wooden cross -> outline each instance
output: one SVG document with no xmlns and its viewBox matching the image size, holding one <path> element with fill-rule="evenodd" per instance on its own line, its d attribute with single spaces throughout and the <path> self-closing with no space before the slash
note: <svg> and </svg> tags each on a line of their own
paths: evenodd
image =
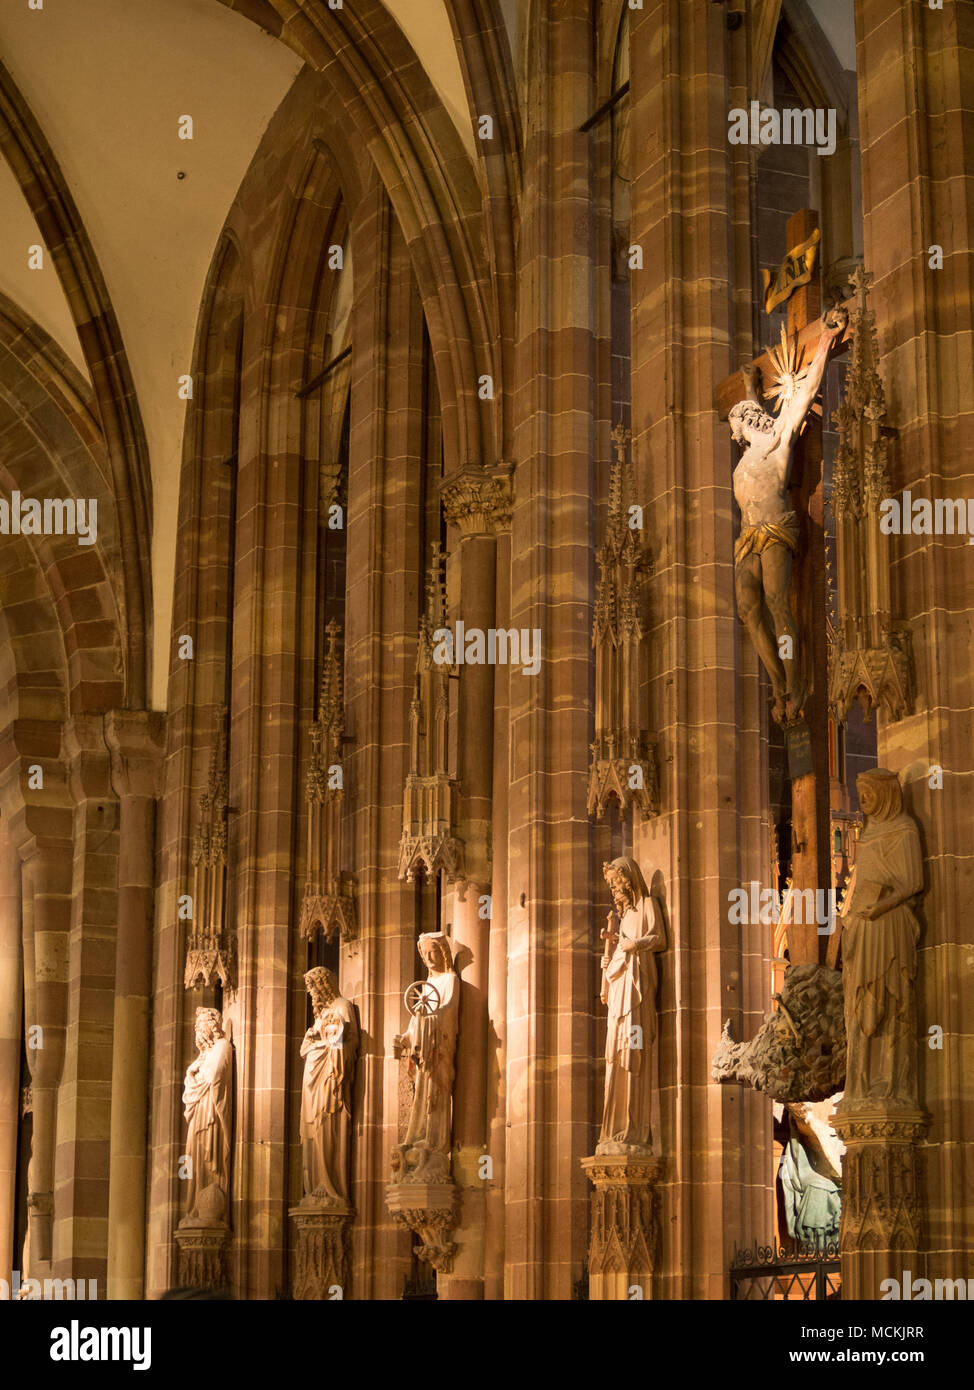
<svg viewBox="0 0 974 1390">
<path fill-rule="evenodd" d="M 827 639 L 827 583 L 825 555 L 822 431 L 821 418 L 810 410 L 803 434 L 796 441 L 790 484 L 790 504 L 798 514 L 801 529 L 799 549 L 792 567 L 792 603 L 802 642 L 804 667 L 813 689 L 806 702 L 803 717 L 789 721 L 785 728 L 792 782 L 792 816 L 791 879 L 793 892 L 832 888 Z M 820 276 L 815 273 L 808 283 L 795 288 L 787 302 L 787 332 L 807 362 L 813 355 L 820 336 L 821 300 Z M 790 923 L 786 932 L 791 964 L 826 962 L 833 965 L 837 957 L 838 929 L 832 936 L 820 935 L 815 920 Z M 790 249 L 807 241 L 818 226 L 818 213 L 804 209 L 788 219 L 785 245 Z M 739 372 L 720 383 L 717 394 L 718 412 L 723 419 L 734 405 L 748 396 L 745 376 Z M 766 384 L 775 369 L 767 350 L 754 360 Z M 850 338 L 852 314 L 847 328 L 832 353 L 843 351 Z M 815 896 L 811 901 L 828 902 Z"/>
</svg>

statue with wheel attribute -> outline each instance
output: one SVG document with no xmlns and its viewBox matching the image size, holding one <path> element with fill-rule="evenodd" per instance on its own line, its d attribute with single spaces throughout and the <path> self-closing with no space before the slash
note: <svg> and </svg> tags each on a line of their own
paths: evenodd
<svg viewBox="0 0 974 1390">
<path fill-rule="evenodd" d="M 450 941 L 442 932 L 422 934 L 417 946 L 428 972 L 426 981 L 417 981 L 406 990 L 406 1003 L 411 1015 L 407 1030 L 393 1039 L 394 1056 L 408 1060 L 413 1094 L 405 1136 L 392 1154 L 395 1181 L 441 1181 L 449 1177 L 452 1124 L 452 1104 L 459 1011 L 459 980 L 454 970 Z"/>
</svg>

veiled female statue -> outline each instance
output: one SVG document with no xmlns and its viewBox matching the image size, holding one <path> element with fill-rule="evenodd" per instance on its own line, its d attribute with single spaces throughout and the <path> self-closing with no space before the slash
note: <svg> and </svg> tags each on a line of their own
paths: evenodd
<svg viewBox="0 0 974 1390">
<path fill-rule="evenodd" d="M 393 1039 L 395 1056 L 409 1058 L 414 1091 L 405 1138 L 398 1148 L 405 1169 L 432 1175 L 432 1168 L 446 1176 L 452 1129 L 452 1097 L 459 1010 L 459 980 L 453 968 L 453 959 L 449 939 L 442 933 L 427 933 L 419 937 L 418 949 L 428 971 L 427 982 L 436 990 L 437 1002 L 432 1012 L 418 1011 L 412 1015 L 406 1032 Z M 442 1155 L 442 1161 L 428 1162 L 431 1155 Z"/>
<path fill-rule="evenodd" d="M 917 824 L 904 809 L 897 775 L 885 769 L 873 769 L 857 777 L 857 789 L 865 823 L 857 845 L 853 874 L 842 906 L 842 968 L 847 1040 L 847 1068 L 843 1111 L 865 1103 L 907 1109 L 917 1108 L 917 1056 L 915 984 L 920 927 L 911 906 L 923 887 L 922 854 Z"/>
<path fill-rule="evenodd" d="M 608 1008 L 604 1113 L 597 1154 L 636 1152 L 650 1149 L 656 1070 L 656 996 L 658 977 L 655 955 L 666 948 L 665 925 L 660 901 L 650 895 L 640 868 L 632 858 L 622 857 L 602 867 L 615 907 L 602 934 L 605 944 L 602 960 L 602 1001 Z"/>
<path fill-rule="evenodd" d="M 325 967 L 314 967 L 303 977 L 312 1001 L 314 1021 L 302 1041 L 301 1056 L 305 1059 L 300 1123 L 304 1199 L 327 1205 L 347 1204 L 349 1199 L 348 1164 L 351 1111 L 351 1089 L 359 1043 L 359 1032 L 353 1004 L 340 995 L 334 974 Z"/>
<path fill-rule="evenodd" d="M 200 1007 L 196 1010 L 195 1039 L 199 1054 L 186 1071 L 183 1095 L 184 1117 L 188 1125 L 186 1151 L 191 1161 L 189 1181 L 187 1220 L 224 1220 L 229 1186 L 230 1152 L 230 1117 L 232 1085 L 232 1054 L 230 1044 L 224 1034 L 221 1013 L 215 1008 Z"/>
</svg>

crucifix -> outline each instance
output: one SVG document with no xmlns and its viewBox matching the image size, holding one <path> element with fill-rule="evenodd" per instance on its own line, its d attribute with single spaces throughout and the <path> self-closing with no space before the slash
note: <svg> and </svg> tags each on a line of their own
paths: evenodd
<svg viewBox="0 0 974 1390">
<path fill-rule="evenodd" d="M 735 585 L 739 614 L 773 686 L 772 717 L 784 728 L 792 788 L 791 884 L 794 902 L 820 901 L 815 890 L 831 888 L 829 725 L 827 698 L 827 602 L 821 424 L 813 408 L 829 358 L 848 338 L 848 310 L 840 305 L 821 316 L 821 291 L 817 276 L 796 283 L 787 300 L 787 320 L 779 350 L 764 353 L 718 387 L 717 409 L 744 450 L 734 472 L 734 493 L 741 510 L 741 531 L 735 546 Z M 818 923 L 814 920 L 789 923 L 788 941 L 791 964 L 818 963 L 822 954 L 834 965 L 837 942 L 819 935 Z M 806 209 L 787 220 L 787 248 L 801 248 L 817 230 L 818 214 Z M 820 953 L 821 940 L 830 940 L 827 953 Z M 813 889 L 812 899 L 797 896 Z M 763 402 L 774 401 L 773 414 Z"/>
</svg>

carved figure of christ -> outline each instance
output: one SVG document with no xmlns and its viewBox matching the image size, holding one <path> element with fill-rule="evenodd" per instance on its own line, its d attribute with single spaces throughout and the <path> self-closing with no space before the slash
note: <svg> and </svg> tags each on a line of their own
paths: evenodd
<svg viewBox="0 0 974 1390">
<path fill-rule="evenodd" d="M 773 716 L 778 722 L 799 717 L 807 696 L 807 684 L 802 678 L 800 636 L 791 600 L 792 556 L 798 551 L 799 531 L 797 515 L 787 505 L 796 438 L 819 390 L 832 344 L 842 335 L 849 317 L 840 307 L 824 315 L 818 346 L 806 372 L 798 379 L 791 394 L 784 396 L 777 418 L 764 409 L 757 394 L 758 370 L 753 364 L 742 369 L 748 395 L 728 412 L 733 439 L 745 447 L 733 475 L 734 493 L 742 514 L 742 530 L 735 547 L 735 583 L 738 611 L 760 659 L 771 678 L 774 698 Z"/>
</svg>

